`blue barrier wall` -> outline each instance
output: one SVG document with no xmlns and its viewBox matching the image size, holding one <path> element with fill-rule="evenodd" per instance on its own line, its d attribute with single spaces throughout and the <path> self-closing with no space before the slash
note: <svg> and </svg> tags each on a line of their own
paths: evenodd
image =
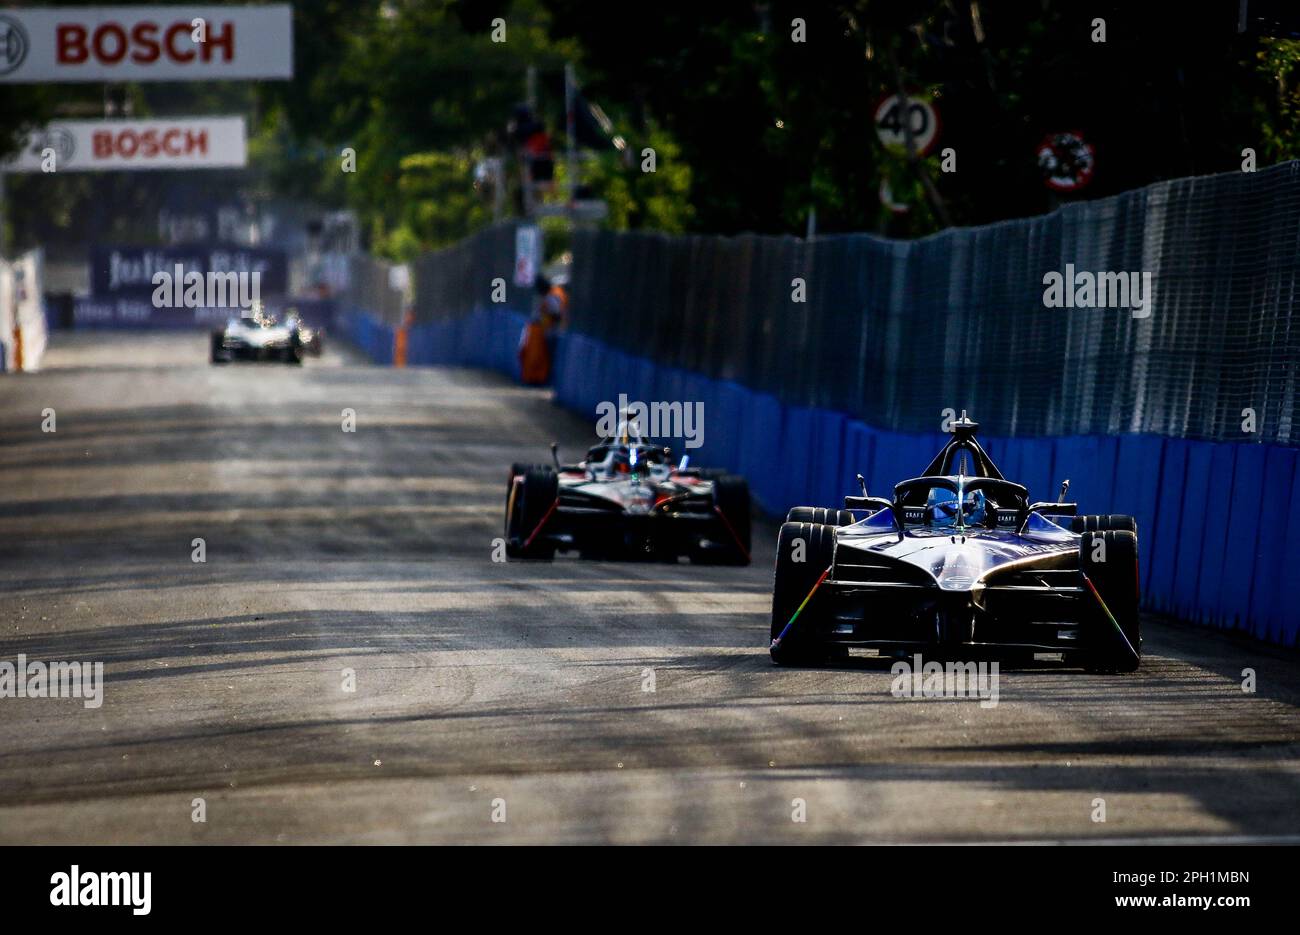
<svg viewBox="0 0 1300 935">
<path fill-rule="evenodd" d="M 394 333 L 392 328 L 382 323 L 378 318 L 360 309 L 346 309 L 336 314 L 334 321 L 334 332 L 363 352 L 374 362 L 384 364 L 391 364 L 393 357 L 393 343 Z"/>
<path fill-rule="evenodd" d="M 1145 607 L 1190 621 L 1242 631 L 1274 643 L 1295 647 L 1300 631 L 1300 605 L 1291 598 L 1289 557 L 1300 552 L 1300 449 L 1269 445 L 1187 440 L 1144 434 L 1039 438 L 980 438 L 1005 475 L 1028 486 L 1033 499 L 1053 499 L 1063 478 L 1071 479 L 1070 496 L 1084 512 L 1133 514 L 1138 523 L 1143 559 L 1140 569 Z M 726 467 L 746 476 L 758 505 L 779 517 L 792 505 L 835 505 L 856 488 L 855 473 L 863 473 L 872 492 L 887 495 L 896 481 L 918 474 L 949 438 L 943 432 L 909 433 L 877 429 L 835 411 L 791 405 L 741 385 L 659 365 L 578 333 L 560 335 L 554 385 L 557 403 L 596 419 L 596 405 L 626 395 L 630 401 L 703 401 L 705 418 L 702 446 L 688 451 L 695 464 Z M 477 366 L 518 377 L 517 346 L 527 316 L 511 310 L 481 308 L 464 318 L 414 326 L 408 343 L 408 363 Z M 378 363 L 391 363 L 393 331 L 371 316 L 355 310 L 339 316 L 343 334 Z"/>
<path fill-rule="evenodd" d="M 480 308 L 461 318 L 417 324 L 408 333 L 407 365 L 453 365 L 479 367 L 497 371 L 519 379 L 517 351 L 521 333 L 528 318 L 525 314 L 505 308 Z M 335 316 L 335 330 L 345 339 L 357 347 L 376 363 L 389 364 L 393 363 L 394 329 L 366 311 L 354 308 Z"/>
<path fill-rule="evenodd" d="M 525 314 L 506 309 L 480 309 L 463 318 L 423 323 L 412 327 L 408 341 L 408 364 L 445 364 L 480 367 L 497 371 L 519 379 L 518 348 L 521 334 L 527 320 Z"/>
</svg>

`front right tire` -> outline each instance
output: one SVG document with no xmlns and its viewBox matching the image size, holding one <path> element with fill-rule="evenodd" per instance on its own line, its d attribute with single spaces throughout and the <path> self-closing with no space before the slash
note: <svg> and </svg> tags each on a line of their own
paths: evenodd
<svg viewBox="0 0 1300 935">
<path fill-rule="evenodd" d="M 1071 517 L 1070 530 L 1077 533 L 1104 531 L 1125 531 L 1137 534 L 1137 526 L 1136 521 L 1132 516 L 1117 514 L 1102 514 L 1098 515 L 1082 515 Z"/>
<path fill-rule="evenodd" d="M 1092 671 L 1131 672 L 1139 668 L 1141 657 L 1140 617 L 1140 588 L 1137 535 L 1129 530 L 1084 531 L 1080 543 L 1080 568 L 1100 597 L 1095 627 L 1088 637 L 1089 647 L 1085 660 L 1086 667 Z M 1093 595 L 1087 594 L 1085 600 L 1097 600 Z"/>
<path fill-rule="evenodd" d="M 751 502 L 747 481 L 741 476 L 722 474 L 713 479 L 713 505 L 721 515 L 719 525 L 723 527 L 716 535 L 723 547 L 693 548 L 688 555 L 692 563 L 709 564 L 748 565 L 751 560 Z"/>
</svg>

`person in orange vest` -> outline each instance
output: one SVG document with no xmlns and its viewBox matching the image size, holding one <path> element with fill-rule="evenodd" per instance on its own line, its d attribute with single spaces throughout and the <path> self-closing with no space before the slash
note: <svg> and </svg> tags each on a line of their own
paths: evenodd
<svg viewBox="0 0 1300 935">
<path fill-rule="evenodd" d="M 550 322 L 552 330 L 562 328 L 567 322 L 567 315 L 569 304 L 569 299 L 566 291 L 561 284 L 552 284 L 543 277 L 538 277 L 537 289 L 542 296 L 542 314 L 547 317 Z"/>
<path fill-rule="evenodd" d="M 535 290 L 539 298 L 537 307 L 533 316 L 524 328 L 520 343 L 519 354 L 521 378 L 524 383 L 532 385 L 542 385 L 549 381 L 555 346 L 555 332 L 564 326 L 567 320 L 568 296 L 562 286 L 554 285 L 544 276 L 538 275 L 535 280 Z"/>
</svg>

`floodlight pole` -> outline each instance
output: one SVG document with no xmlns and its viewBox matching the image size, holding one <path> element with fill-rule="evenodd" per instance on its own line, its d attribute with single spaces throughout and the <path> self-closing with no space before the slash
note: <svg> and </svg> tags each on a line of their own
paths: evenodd
<svg viewBox="0 0 1300 935">
<path fill-rule="evenodd" d="M 576 139 L 575 99 L 576 95 L 576 80 L 572 63 L 565 63 L 565 99 L 567 146 L 567 163 L 568 211 L 571 224 L 574 219 L 574 205 L 576 197 L 577 183 Z"/>
</svg>

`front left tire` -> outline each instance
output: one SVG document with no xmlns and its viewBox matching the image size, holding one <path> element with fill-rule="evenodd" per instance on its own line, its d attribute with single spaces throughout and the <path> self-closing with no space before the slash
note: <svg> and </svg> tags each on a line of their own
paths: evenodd
<svg viewBox="0 0 1300 935">
<path fill-rule="evenodd" d="M 829 525 L 841 527 L 854 524 L 857 520 L 850 510 L 819 507 L 798 506 L 790 509 L 786 518 L 786 522 L 804 522 Z"/>
<path fill-rule="evenodd" d="M 825 629 L 829 613 L 828 594 L 817 585 L 822 576 L 831 566 L 834 558 L 836 527 L 824 524 L 802 523 L 784 523 L 779 532 L 775 565 L 769 651 L 772 659 L 778 665 L 816 665 L 824 662 L 829 654 L 825 641 Z"/>
<path fill-rule="evenodd" d="M 519 558 L 553 558 L 556 550 L 554 545 L 540 538 L 541 524 L 556 501 L 558 494 L 558 476 L 552 469 L 534 466 L 528 468 L 520 475 L 512 476 L 508 493 L 506 523 L 507 556 Z"/>
</svg>

